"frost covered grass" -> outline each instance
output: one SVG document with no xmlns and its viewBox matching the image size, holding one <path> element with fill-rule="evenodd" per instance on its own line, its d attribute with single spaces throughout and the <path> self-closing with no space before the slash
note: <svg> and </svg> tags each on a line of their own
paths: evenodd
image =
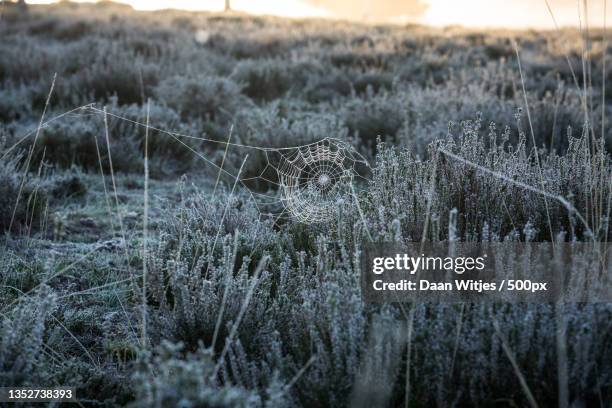
<svg viewBox="0 0 612 408">
<path fill-rule="evenodd" d="M 609 68 L 602 65 L 603 33 L 591 31 L 589 70 L 583 72 L 580 32 L 471 32 L 463 29 L 361 25 L 330 21 L 297 21 L 237 15 L 135 12 L 123 6 L 65 4 L 31 7 L 26 14 L 7 10 L 0 25 L 0 231 L 0 386 L 74 385 L 83 404 L 149 406 L 439 406 L 534 405 L 609 406 L 612 399 L 612 305 L 538 305 L 369 305 L 362 302 L 359 283 L 361 249 L 370 238 L 376 241 L 611 241 L 612 193 Z M 234 175 L 240 170 L 246 152 L 214 141 L 264 147 L 295 146 L 329 137 L 344 139 L 371 162 L 370 180 L 360 185 L 359 208 L 352 202 L 341 203 L 338 218 L 322 226 L 262 217 L 246 190 L 199 158 L 198 153 Z M 54 73 L 58 73 L 46 120 L 90 102 L 107 108 L 107 116 L 83 108 L 43 126 L 37 139 L 21 137 L 37 127 Z M 250 152 L 243 176 L 257 175 L 267 165 L 264 156 Z M 583 89 L 575 84 L 566 56 L 580 85 L 585 78 L 591 86 L 585 115 Z M 520 43 L 522 82 L 510 35 Z M 185 139 L 183 146 L 163 130 L 207 139 Z M 272 184 L 249 185 L 256 192 L 276 193 Z M 151 179 L 143 177 L 146 151 Z M 144 191 L 149 210 L 144 221 Z M 134 122 L 151 123 L 149 131 Z"/>
</svg>

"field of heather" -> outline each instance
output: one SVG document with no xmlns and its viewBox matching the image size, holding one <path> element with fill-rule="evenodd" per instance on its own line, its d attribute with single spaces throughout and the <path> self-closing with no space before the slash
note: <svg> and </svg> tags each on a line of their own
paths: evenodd
<svg viewBox="0 0 612 408">
<path fill-rule="evenodd" d="M 238 13 L 136 12 L 126 5 L 61 3 L 50 6 L 0 4 L 0 386 L 74 386 L 81 406 L 235 407 L 522 406 L 609 407 L 612 399 L 612 304 L 464 304 L 390 303 L 376 306 L 362 301 L 359 256 L 366 242 L 610 242 L 612 201 L 612 64 L 606 62 L 607 43 L 603 31 L 483 31 L 410 25 L 369 25 L 334 20 L 261 17 Z M 284 179 L 302 159 L 309 171 L 292 185 Z M 312 181 L 321 194 L 299 189 Z"/>
</svg>

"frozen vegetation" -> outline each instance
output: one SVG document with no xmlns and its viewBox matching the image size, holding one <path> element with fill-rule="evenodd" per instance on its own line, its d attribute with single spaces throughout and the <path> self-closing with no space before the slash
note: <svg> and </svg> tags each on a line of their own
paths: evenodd
<svg viewBox="0 0 612 408">
<path fill-rule="evenodd" d="M 55 6 L 32 6 L 25 12 L 4 3 L 0 25 L 0 386 L 73 386 L 86 406 L 308 407 L 441 406 L 611 406 L 612 397 L 612 308 L 611 304 L 547 304 L 367 305 L 361 300 L 359 252 L 367 240 L 407 242 L 425 240 L 500 241 L 611 241 L 612 68 L 604 63 L 605 36 L 602 31 L 488 32 L 408 26 L 371 26 L 324 20 L 287 20 L 230 13 L 138 12 L 116 4 L 78 5 L 63 2 Z M 344 140 L 369 161 L 371 170 L 359 190 L 360 208 L 346 201 L 334 221 L 320 225 L 262 216 L 244 187 L 221 175 L 199 155 L 237 175 L 245 156 L 243 150 L 193 138 L 182 144 L 160 131 L 149 130 L 147 149 L 150 180 L 144 179 L 145 129 L 125 120 L 79 109 L 37 129 L 50 94 L 45 122 L 87 103 L 138 123 L 148 120 L 155 128 L 208 139 L 262 147 L 294 146 L 330 137 Z M 251 153 L 242 170 L 246 176 L 261 173 L 266 162 L 261 155 Z M 260 182 L 247 186 L 254 191 L 274 194 L 274 185 Z M 144 210 L 145 186 L 149 194 L 145 236 Z"/>
</svg>

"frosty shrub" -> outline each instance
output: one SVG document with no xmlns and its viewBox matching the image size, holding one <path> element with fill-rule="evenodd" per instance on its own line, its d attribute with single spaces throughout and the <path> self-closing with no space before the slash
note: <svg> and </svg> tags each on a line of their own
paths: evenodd
<svg viewBox="0 0 612 408">
<path fill-rule="evenodd" d="M 292 73 L 281 61 L 271 60 L 247 60 L 239 62 L 231 76 L 237 83 L 245 85 L 243 89 L 244 94 L 255 100 L 271 100 L 283 96 L 296 82 L 300 78 L 295 78 Z M 306 79 L 302 77 L 302 82 Z"/>
<path fill-rule="evenodd" d="M 427 214 L 427 197 L 432 193 L 429 240 L 443 239 L 448 229 L 448 214 L 453 208 L 458 210 L 457 226 L 460 239 L 469 241 L 478 240 L 520 240 L 550 241 L 562 233 L 569 239 L 591 239 L 589 229 L 600 239 L 610 239 L 606 218 L 595 217 L 587 226 L 577 217 L 592 214 L 605 204 L 612 193 L 610 183 L 610 157 L 601 144 L 592 152 L 585 147 L 589 137 L 587 133 L 578 138 L 569 138 L 569 148 L 563 156 L 540 151 L 536 160 L 534 150 L 526 147 L 525 135 L 521 134 L 518 146 L 508 145 L 509 130 L 499 133 L 492 123 L 486 130 L 479 120 L 462 122 L 457 136 L 431 145 L 427 160 L 420 160 L 408 151 L 381 145 L 370 191 L 372 196 L 372 217 L 383 228 L 396 219 L 401 223 L 404 235 L 410 240 L 419 240 Z M 552 196 L 571 197 L 570 203 L 576 211 L 567 208 L 559 200 L 548 198 L 515 185 L 444 154 L 445 150 L 472 163 L 527 185 L 541 187 Z M 594 190 L 599 198 L 594 202 L 589 198 Z M 577 161 L 585 166 L 576 166 Z"/>
<path fill-rule="evenodd" d="M 157 250 L 152 257 L 152 279 L 155 283 L 155 301 L 175 316 L 166 320 L 172 324 L 170 332 L 177 338 L 193 348 L 200 341 L 204 341 L 207 346 L 211 344 L 216 321 L 221 303 L 222 291 L 233 287 L 236 292 L 230 294 L 224 317 L 229 321 L 239 313 L 241 301 L 252 279 L 250 275 L 260 260 L 276 247 L 275 235 L 270 226 L 252 220 L 258 218 L 257 210 L 243 198 L 232 198 L 227 206 L 219 199 L 211 201 L 200 194 L 187 199 L 184 206 L 178 209 L 176 215 L 162 226 L 162 239 Z M 255 327 L 263 322 L 259 319 L 247 319 Z M 205 296 L 193 296 L 196 293 L 209 293 Z M 225 333 L 226 324 L 218 328 Z"/>
<path fill-rule="evenodd" d="M 273 34 L 265 34 L 256 38 L 244 35 L 244 32 L 237 31 L 230 34 L 226 32 L 224 34 L 216 33 L 211 36 L 206 45 L 218 52 L 226 53 L 233 57 L 238 59 L 261 58 L 271 57 L 288 51 L 290 47 L 277 33 Z M 231 19 L 226 21 L 231 23 Z"/>
<path fill-rule="evenodd" d="M 88 187 L 77 167 L 71 169 L 71 171 L 47 177 L 43 185 L 45 190 L 49 196 L 56 200 L 68 199 L 82 197 L 86 195 L 88 190 Z"/>
<path fill-rule="evenodd" d="M 341 72 L 337 72 L 333 73 L 329 73 L 323 77 L 312 77 L 305 90 L 305 98 L 312 103 L 317 103 L 329 101 L 350 95 L 353 90 L 352 84 L 346 74 Z"/>
<path fill-rule="evenodd" d="M 54 27 L 53 34 L 56 39 L 63 41 L 76 41 L 89 34 L 93 31 L 91 25 L 83 21 L 80 21 L 67 21 L 61 22 Z M 42 29 L 39 26 L 38 30 Z"/>
<path fill-rule="evenodd" d="M 54 310 L 56 306 L 56 298 L 50 288 L 42 286 L 39 290 L 8 314 L 3 314 L 0 330 L 0 386 L 35 386 L 46 380 L 45 355 L 44 349 L 46 321 Z"/>
<path fill-rule="evenodd" d="M 371 73 L 360 74 L 356 74 L 352 76 L 353 80 L 353 86 L 355 90 L 359 93 L 365 93 L 369 88 L 375 93 L 382 90 L 387 90 L 391 89 L 393 77 L 387 73 L 369 72 Z"/>
<path fill-rule="evenodd" d="M 415 312 L 414 367 L 412 373 L 414 381 L 414 399 L 424 406 L 451 400 L 460 402 L 489 400 L 492 395 L 508 394 L 509 389 L 519 390 L 520 386 L 502 349 L 501 340 L 493 328 L 494 322 L 499 324 L 504 338 L 511 347 L 524 378 L 542 378 L 543 382 L 531 381 L 529 385 L 538 403 L 555 405 L 556 398 L 547 393 L 545 383 L 556 383 L 556 373 L 549 370 L 556 360 L 554 343 L 556 329 L 554 309 L 551 305 L 516 305 L 492 306 L 482 305 L 466 305 L 465 308 L 451 305 L 419 306 Z M 608 305 L 577 305 L 568 307 L 565 311 L 568 327 L 567 337 L 571 367 L 579 371 L 571 374 L 569 393 L 578 401 L 596 401 L 599 386 L 594 379 L 597 375 L 593 366 L 585 365 L 579 361 L 595 361 L 606 366 L 608 362 L 591 353 L 596 349 L 604 350 L 610 347 L 602 337 L 591 335 L 586 327 L 601 327 L 610 324 L 600 320 L 609 316 L 610 310 Z M 457 334 L 457 320 L 461 315 L 463 323 L 461 332 Z M 514 395 L 520 401 L 524 396 Z"/>
<path fill-rule="evenodd" d="M 219 77 L 172 77 L 161 82 L 155 90 L 156 97 L 181 114 L 184 119 L 191 118 L 195 119 L 199 118 L 209 121 L 227 122 L 237 110 L 247 104 L 247 100 L 241 93 L 241 87 L 231 80 Z"/>
<path fill-rule="evenodd" d="M 104 116 L 100 110 L 97 114 L 68 116 L 48 124 L 41 130 L 34 151 L 32 162 L 39 163 L 44 158 L 45 162 L 61 169 L 69 169 L 74 166 L 90 172 L 99 172 L 101 156 L 103 170 L 108 173 L 110 169 Z M 199 133 L 201 123 L 197 121 L 187 124 L 182 122 L 177 112 L 170 108 L 159 104 L 154 101 L 149 102 L 150 127 L 148 138 L 148 154 L 151 161 L 151 176 L 156 177 L 183 172 L 189 169 L 193 163 L 193 154 L 185 145 L 201 149 L 203 145 L 191 139 L 181 139 L 182 144 L 166 133 L 153 128 L 185 135 L 194 135 Z M 113 98 L 110 105 L 106 106 L 108 129 L 113 168 L 116 172 L 141 172 L 143 167 L 146 116 L 147 106 L 138 104 L 120 105 Z M 33 139 L 29 139 L 19 145 L 19 149 L 24 152 L 31 147 Z M 16 135 L 32 130 L 28 128 L 17 127 Z M 10 140 L 19 140 L 14 135 Z"/>
<path fill-rule="evenodd" d="M 231 326 L 240 313 L 251 286 L 255 288 L 223 368 L 223 376 L 233 382 L 250 387 L 269 378 L 273 371 L 279 372 L 288 381 L 315 353 L 317 357 L 310 371 L 303 377 L 304 390 L 299 392 L 299 398 L 308 401 L 326 400 L 341 401 L 347 399 L 352 379 L 359 367 L 360 343 L 365 323 L 351 260 L 336 260 L 332 243 L 322 240 L 316 245 L 321 254 L 311 256 L 299 251 L 295 260 L 290 256 L 294 243 L 272 231 L 269 225 L 254 220 L 257 216 L 254 209 L 238 212 L 236 206 L 240 201 L 231 201 L 224 219 L 224 205 L 222 200 L 211 202 L 201 195 L 188 199 L 173 222 L 164 228 L 163 241 L 150 259 L 154 291 L 153 300 L 161 312 L 160 321 L 172 323 L 168 335 L 189 345 L 193 349 L 200 341 L 209 348 L 218 329 L 215 350 L 219 352 Z M 219 218 L 224 220 L 219 236 L 217 228 Z M 335 379 L 330 383 L 321 380 L 331 376 Z M 320 273 L 328 271 L 325 279 L 321 280 Z M 211 256 L 216 241 L 215 257 Z M 312 344 L 314 348 L 303 348 L 307 344 Z M 271 343 L 273 349 L 265 352 Z"/>
<path fill-rule="evenodd" d="M 138 407 L 165 406 L 188 406 L 225 407 L 245 407 L 264 406 L 259 396 L 254 392 L 238 387 L 234 387 L 227 385 L 218 385 L 212 377 L 215 367 L 213 358 L 209 351 L 202 349 L 183 357 L 181 353 L 182 345 L 164 342 L 149 361 L 143 361 L 142 366 L 135 376 L 137 395 L 136 401 L 129 406 Z"/>
<path fill-rule="evenodd" d="M 82 100 L 88 102 L 92 100 L 107 100 L 115 95 L 121 104 L 139 103 L 145 101 L 147 97 L 152 96 L 153 88 L 159 81 L 157 68 L 152 64 L 145 62 L 136 54 L 127 50 L 102 43 L 93 48 L 98 53 L 92 55 L 90 50 L 91 65 L 75 74 L 70 80 L 68 88 L 71 94 L 81 96 Z"/>
<path fill-rule="evenodd" d="M 348 139 L 348 130 L 335 116 L 327 113 L 304 113 L 294 110 L 288 102 L 280 101 L 265 107 L 241 110 L 235 117 L 235 123 L 232 135 L 234 141 L 243 145 L 270 148 L 294 147 L 314 142 L 330 136 L 341 140 Z M 247 153 L 249 155 L 242 172 L 243 178 L 260 175 L 268 163 L 266 156 L 262 152 L 252 149 L 236 148 L 229 151 L 225 162 L 229 164 L 228 168 L 233 175 L 237 173 Z M 252 180 L 247 185 L 259 191 L 276 187 L 262 180 Z M 233 181 L 228 178 L 229 182 Z"/>
<path fill-rule="evenodd" d="M 344 109 L 343 115 L 346 125 L 349 129 L 350 133 L 360 138 L 364 144 L 368 145 L 374 148 L 377 138 L 381 137 L 385 140 L 394 141 L 406 115 L 402 107 L 397 105 L 396 102 L 383 95 L 370 99 L 356 99 L 349 102 Z"/>
<path fill-rule="evenodd" d="M 28 87 L 23 86 L 19 88 L 14 88 L 0 91 L 0 120 L 7 122 L 18 120 L 31 114 L 31 102 Z"/>
<path fill-rule="evenodd" d="M 102 117 L 92 117 L 86 120 L 76 121 L 60 121 L 51 123 L 42 130 L 36 145 L 34 159 L 38 163 L 44 157 L 45 161 L 55 164 L 61 168 L 69 168 L 75 165 L 90 171 L 97 171 L 100 165 L 98 157 L 98 150 L 102 160 L 102 165 L 106 173 L 110 169 L 108 159 L 107 146 L 103 121 Z M 141 167 L 142 157 L 138 148 L 138 141 L 134 139 L 132 135 L 122 135 L 121 139 L 113 137 L 110 141 L 113 167 L 117 171 L 138 171 Z"/>
<path fill-rule="evenodd" d="M 205 146 L 193 139 L 181 137 L 180 142 L 165 132 L 173 132 L 181 135 L 196 136 L 200 134 L 202 125 L 201 121 L 193 120 L 186 123 L 182 121 L 180 115 L 174 110 L 155 101 L 148 101 L 148 104 L 135 104 L 119 106 L 115 104 L 108 107 L 108 111 L 123 118 L 108 117 L 109 131 L 112 138 L 111 145 L 111 152 L 114 165 L 116 150 L 120 148 L 132 153 L 135 157 L 131 159 L 133 163 L 139 163 L 144 155 L 145 133 L 145 128 L 142 124 L 147 123 L 147 108 L 149 112 L 148 150 L 148 156 L 151 161 L 150 171 L 152 177 L 158 177 L 170 174 L 179 174 L 190 169 L 194 162 L 194 155 L 185 145 L 189 146 L 197 150 L 201 149 Z"/>
<path fill-rule="evenodd" d="M 42 187 L 40 179 L 34 175 L 29 175 L 24 173 L 21 157 L 6 156 L 0 159 L 0 231 L 4 232 L 11 228 L 16 231 L 21 230 L 26 231 L 33 228 L 38 229 L 46 216 L 48 196 L 46 190 Z M 4 151 L 0 148 L 0 154 Z"/>
</svg>

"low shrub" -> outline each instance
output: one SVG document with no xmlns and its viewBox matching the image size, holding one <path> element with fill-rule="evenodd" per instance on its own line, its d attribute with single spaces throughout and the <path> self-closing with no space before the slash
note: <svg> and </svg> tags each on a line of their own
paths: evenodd
<svg viewBox="0 0 612 408">
<path fill-rule="evenodd" d="M 367 73 L 359 75 L 355 75 L 353 81 L 353 86 L 357 93 L 366 93 L 367 89 L 370 87 L 373 93 L 377 93 L 382 90 L 390 90 L 393 82 L 393 78 L 389 74 L 381 73 Z"/>
<path fill-rule="evenodd" d="M 356 99 L 349 102 L 345 107 L 342 113 L 345 123 L 351 134 L 359 138 L 365 145 L 369 146 L 373 149 L 378 138 L 390 141 L 395 141 L 396 136 L 406 118 L 406 114 L 403 107 L 398 106 L 397 102 L 385 96 L 378 96 L 371 99 L 364 100 Z"/>
<path fill-rule="evenodd" d="M 48 33 L 54 37 L 58 40 L 63 41 L 75 41 L 80 39 L 92 33 L 93 29 L 93 24 L 85 21 L 80 21 L 66 21 L 56 25 L 52 31 Z"/>
<path fill-rule="evenodd" d="M 223 53 L 238 59 L 263 58 L 276 56 L 284 53 L 290 50 L 290 45 L 279 36 L 273 34 L 263 35 L 256 38 L 252 36 L 247 35 L 242 31 L 229 34 L 225 34 L 215 33 L 211 35 L 206 43 L 207 47 L 211 48 L 216 51 Z M 224 20 L 229 22 L 229 19 Z"/>
<path fill-rule="evenodd" d="M 29 298 L 24 300 L 22 305 L 3 315 L 0 328 L 0 386 L 36 386 L 48 380 L 49 374 L 46 354 L 44 350 L 45 341 L 46 321 L 56 308 L 57 298 L 49 287 L 43 285 Z"/>
<path fill-rule="evenodd" d="M 124 104 L 142 103 L 153 96 L 153 88 L 159 83 L 159 67 L 155 64 L 146 62 L 132 51 L 117 47 L 105 43 L 93 42 L 93 46 L 97 45 L 94 52 L 88 52 L 86 58 L 91 60 L 84 69 L 82 68 L 70 77 L 67 87 L 70 94 L 77 95 L 86 103 L 94 101 L 109 101 L 112 97 L 116 97 L 119 103 Z M 84 57 L 80 57 L 81 62 Z"/>
<path fill-rule="evenodd" d="M 32 102 L 28 87 L 23 86 L 19 88 L 11 88 L 4 90 L 0 90 L 0 121 L 5 122 L 17 121 L 31 117 L 32 111 Z"/>
<path fill-rule="evenodd" d="M 370 190 L 372 207 L 371 219 L 377 219 L 374 229 L 385 231 L 396 219 L 402 224 L 403 236 L 411 240 L 420 240 L 426 218 L 430 222 L 428 239 L 435 240 L 444 239 L 449 223 L 448 214 L 454 209 L 457 213 L 458 238 L 468 241 L 489 239 L 497 241 L 520 240 L 550 241 L 560 238 L 571 240 L 589 240 L 591 232 L 601 240 L 611 239 L 606 234 L 607 220 L 596 216 L 586 225 L 579 219 L 605 203 L 612 193 L 609 182 L 610 176 L 610 157 L 601 143 L 591 153 L 585 146 L 590 136 L 586 132 L 577 138 L 570 137 L 568 149 L 563 156 L 539 151 L 539 163 L 535 157 L 535 151 L 526 147 L 526 134 L 520 133 L 518 145 L 513 147 L 508 143 L 510 129 L 499 134 L 494 125 L 486 128 L 477 120 L 463 122 L 456 135 L 430 145 L 427 160 L 419 159 L 411 151 L 394 149 L 384 145 L 379 146 L 379 154 Z M 506 181 L 509 179 L 546 191 L 547 197 Z M 551 197 L 571 197 L 571 204 L 576 210 L 566 207 L 562 201 Z M 596 192 L 597 202 L 589 203 L 592 192 Z M 478 167 L 503 175 L 505 180 Z M 432 202 L 423 199 L 433 193 Z M 585 168 L 572 163 L 583 162 Z M 448 155 L 444 151 L 461 158 Z M 430 207 L 430 217 L 426 216 Z"/>
<path fill-rule="evenodd" d="M 296 82 L 296 78 L 293 77 L 284 64 L 276 60 L 245 60 L 237 64 L 231 76 L 233 80 L 240 84 L 244 84 L 243 90 L 244 94 L 255 100 L 265 101 L 275 99 L 284 95 Z"/>
<path fill-rule="evenodd" d="M 96 111 L 85 115 L 65 117 L 47 124 L 40 132 L 33 154 L 33 163 L 39 163 L 44 158 L 45 162 L 63 169 L 69 169 L 74 166 L 90 172 L 98 172 L 101 166 L 106 173 L 110 172 L 110 166 L 103 113 Z M 174 110 L 151 101 L 149 108 L 149 121 L 148 152 L 151 163 L 150 172 L 152 177 L 161 177 L 186 171 L 192 166 L 195 158 L 189 147 L 201 149 L 203 145 L 191 137 L 199 137 L 201 122 L 185 124 Z M 115 101 L 111 101 L 111 105 L 107 107 L 107 119 L 112 162 L 114 171 L 121 172 L 143 172 L 146 113 L 146 105 L 118 105 Z M 22 150 L 29 149 L 35 137 L 31 136 L 20 146 Z M 25 128 L 19 128 L 24 135 L 28 132 Z"/>
<path fill-rule="evenodd" d="M 22 157 L 6 156 L 0 158 L 0 232 L 7 232 L 37 229 L 46 216 L 48 198 L 45 189 L 41 187 L 41 182 L 38 177 L 24 174 Z M 3 150 L 0 149 L 0 156 Z"/>
<path fill-rule="evenodd" d="M 147 356 L 148 360 L 143 361 L 139 370 L 135 375 L 137 397 L 135 402 L 129 405 L 133 407 L 168 406 L 187 405 L 214 407 L 258 407 L 271 406 L 278 407 L 289 406 L 287 402 L 288 397 L 283 393 L 283 384 L 275 381 L 264 394 L 260 396 L 257 391 L 227 384 L 219 385 L 212 376 L 215 369 L 215 363 L 210 350 L 200 349 L 196 352 L 184 354 L 180 343 L 176 344 L 164 341 L 155 351 L 154 355 Z"/>
<path fill-rule="evenodd" d="M 248 101 L 241 93 L 241 87 L 230 79 L 212 76 L 193 77 L 174 77 L 163 80 L 155 89 L 155 94 L 157 98 L 179 113 L 184 120 L 195 119 L 223 123 L 229 121 L 237 110 L 248 105 Z"/>
<path fill-rule="evenodd" d="M 346 76 L 345 74 L 339 73 L 330 74 L 325 77 L 316 77 L 310 80 L 305 90 L 305 98 L 312 103 L 329 102 L 341 97 L 347 96 L 351 94 L 353 90 L 352 84 Z"/>
<path fill-rule="evenodd" d="M 286 110 L 284 104 L 280 103 L 265 107 L 240 111 L 235 118 L 235 124 L 233 133 L 235 142 L 247 146 L 270 148 L 294 147 L 318 141 L 326 137 L 330 137 L 344 140 L 348 138 L 348 130 L 334 115 L 323 113 L 311 113 L 307 114 L 296 112 L 292 113 L 290 108 Z M 249 155 L 241 176 L 245 178 L 260 176 L 269 163 L 273 165 L 279 163 L 270 163 L 270 159 L 259 149 L 233 148 L 228 151 L 227 168 L 232 174 L 236 174 L 246 155 Z M 262 179 L 253 179 L 246 183 L 251 187 L 259 191 L 276 187 Z"/>
<path fill-rule="evenodd" d="M 52 176 L 45 182 L 45 189 L 52 198 L 57 200 L 62 199 L 84 197 L 87 193 L 88 187 L 83 180 L 82 175 L 78 169 L 74 168 L 69 172 L 68 172 Z"/>
</svg>

